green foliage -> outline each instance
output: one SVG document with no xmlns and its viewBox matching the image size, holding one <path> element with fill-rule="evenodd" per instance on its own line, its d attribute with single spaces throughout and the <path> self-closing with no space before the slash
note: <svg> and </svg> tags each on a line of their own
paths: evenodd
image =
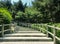
<svg viewBox="0 0 60 44">
<path fill-rule="evenodd" d="M 33 7 L 34 7 L 43 14 L 43 19 L 42 17 L 43 22 L 60 22 L 60 14 L 59 16 L 60 12 L 59 14 L 60 10 L 60 2 L 59 4 L 60 1 L 59 0 L 55 1 L 57 0 L 35 0 L 35 2 L 33 2 Z M 58 19 L 58 20 L 57 21 L 57 19 Z"/>
<path fill-rule="evenodd" d="M 21 12 L 25 12 L 25 8 L 27 7 L 27 3 L 23 5 L 22 1 L 20 0 L 18 2 L 14 2 L 11 7 L 12 9 L 12 13 L 11 11 L 13 19 L 15 20 L 15 16 L 17 16 L 17 13 L 19 13 L 19 10 Z M 20 18 L 16 18 L 18 20 L 20 20 Z M 19 16 L 20 15 L 18 15 L 18 16 Z M 22 19 L 21 18 L 21 20 L 22 20 Z"/>
<path fill-rule="evenodd" d="M 25 9 L 27 4 L 27 2 L 24 6 L 21 0 L 17 1 L 19 2 L 14 2 L 13 8 L 14 6 L 13 10 L 14 9 L 14 7 L 17 12 L 20 11 L 25 12 Z"/>
<path fill-rule="evenodd" d="M 36 22 L 34 23 L 39 22 L 39 18 L 41 21 L 42 15 L 38 10 L 37 12 L 36 8 L 30 7 L 28 8 L 27 9 L 26 7 L 25 12 L 28 22 L 32 22 L 32 23 Z"/>
<path fill-rule="evenodd" d="M 20 11 L 16 14 L 21 17 L 22 15 L 24 13 Z"/>
<path fill-rule="evenodd" d="M 43 15 L 34 8 L 29 7 L 25 9 L 25 13 L 24 13 L 20 11 L 17 13 L 16 19 L 20 20 L 18 21 L 29 22 L 34 23 L 42 21 L 41 20 L 42 16 Z"/>
<path fill-rule="evenodd" d="M 12 17 L 10 13 L 11 12 L 7 12 L 9 11 L 5 8 L 0 8 L 0 19 L 1 17 L 3 21 L 1 22 L 4 23 L 10 23 L 12 19 Z"/>
<path fill-rule="evenodd" d="M 23 12 L 19 11 L 18 13 L 17 11 L 16 20 L 20 21 L 19 20 L 21 21 L 23 17 L 22 14 L 23 16 Z"/>
<path fill-rule="evenodd" d="M 0 1 L 0 7 L 2 7 L 6 8 L 10 11 L 11 11 L 11 7 L 12 5 L 11 0 L 3 0 L 5 1 Z"/>
</svg>

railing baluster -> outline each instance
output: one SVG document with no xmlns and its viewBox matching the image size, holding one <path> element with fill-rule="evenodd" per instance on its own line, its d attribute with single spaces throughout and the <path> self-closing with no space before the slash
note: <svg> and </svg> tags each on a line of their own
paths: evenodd
<svg viewBox="0 0 60 44">
<path fill-rule="evenodd" d="M 55 35 L 56 35 L 55 28 L 53 29 L 54 37 L 53 35 L 54 43 L 55 44 L 56 44 L 56 40 Z"/>
<path fill-rule="evenodd" d="M 10 24 L 10 33 L 14 32 L 14 25 L 12 24 Z"/>
<path fill-rule="evenodd" d="M 4 37 L 4 24 L 2 24 L 2 37 Z"/>
<path fill-rule="evenodd" d="M 42 27 L 41 23 L 40 26 L 41 29 L 40 30 L 41 33 Z"/>
<path fill-rule="evenodd" d="M 33 29 L 35 29 L 35 25 L 34 23 Z"/>
<path fill-rule="evenodd" d="M 46 30 L 47 36 L 48 38 L 48 27 L 46 23 L 46 28 L 47 32 Z"/>
<path fill-rule="evenodd" d="M 43 34 L 43 30 L 44 28 L 42 23 L 41 27 L 42 27 L 41 31 Z"/>
<path fill-rule="evenodd" d="M 12 24 L 4 24 L 0 25 L 2 29 L 0 32 L 2 37 L 4 37 L 4 32 L 6 32 L 10 30 L 10 34 L 11 33 L 15 31 L 15 26 Z M 11 28 L 7 30 L 4 30 L 5 26 L 9 26 Z"/>
<path fill-rule="evenodd" d="M 12 28 L 12 24 L 8 25 L 10 26 L 10 33 L 12 33 L 11 26 Z"/>
</svg>

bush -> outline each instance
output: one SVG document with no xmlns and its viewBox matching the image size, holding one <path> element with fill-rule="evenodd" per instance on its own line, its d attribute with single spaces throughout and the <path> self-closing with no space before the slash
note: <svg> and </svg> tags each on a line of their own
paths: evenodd
<svg viewBox="0 0 60 44">
<path fill-rule="evenodd" d="M 32 7 L 33 8 L 27 8 L 25 9 L 25 13 L 21 12 L 22 11 L 17 12 L 16 20 L 24 22 L 35 23 L 40 22 L 38 23 L 42 22 L 42 18 L 44 18 L 42 16 L 44 15 L 40 14 L 42 13 L 36 10 L 36 9 Z"/>
<path fill-rule="evenodd" d="M 34 8 L 27 8 L 26 7 L 25 12 L 27 19 L 27 21 L 32 23 L 41 22 L 42 14 Z"/>
<path fill-rule="evenodd" d="M 1 19 L 0 19 L 0 23 L 10 23 L 12 19 L 12 17 L 9 11 L 5 8 L 0 8 L 0 18 L 3 18 Z"/>
<path fill-rule="evenodd" d="M 17 11 L 16 20 L 19 21 L 25 21 L 23 20 L 24 18 L 25 17 L 23 12 L 19 11 L 18 13 Z"/>
</svg>

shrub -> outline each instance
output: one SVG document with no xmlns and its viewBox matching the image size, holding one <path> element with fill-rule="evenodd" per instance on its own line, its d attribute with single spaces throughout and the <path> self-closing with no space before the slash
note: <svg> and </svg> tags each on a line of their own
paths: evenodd
<svg viewBox="0 0 60 44">
<path fill-rule="evenodd" d="M 23 21 L 24 17 L 24 13 L 20 11 L 18 13 L 17 11 L 16 20 L 21 21 Z"/>
<path fill-rule="evenodd" d="M 12 19 L 12 17 L 9 11 L 5 8 L 0 8 L 0 23 L 10 23 Z M 2 18 L 2 19 L 1 20 L 1 18 Z"/>
</svg>

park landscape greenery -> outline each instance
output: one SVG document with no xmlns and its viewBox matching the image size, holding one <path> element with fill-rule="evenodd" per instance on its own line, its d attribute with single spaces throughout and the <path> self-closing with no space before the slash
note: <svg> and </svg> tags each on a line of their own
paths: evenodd
<svg viewBox="0 0 60 44">
<path fill-rule="evenodd" d="M 0 3 L 0 24 L 7 24 L 13 22 L 11 21 L 16 22 L 14 21 L 19 22 L 33 23 L 45 23 L 51 25 L 57 25 L 55 26 L 60 27 L 60 2 L 59 4 L 60 0 L 35 0 L 31 3 L 33 4 L 29 6 L 27 6 L 27 3 L 23 4 L 21 0 L 17 1 L 19 2 L 14 2 L 12 5 L 11 0 L 1 0 Z M 60 31 L 58 32 L 59 33 L 60 33 Z M 59 34 L 57 35 L 59 36 Z M 32 27 L 33 27 L 33 26 L 32 25 Z"/>
<path fill-rule="evenodd" d="M 22 1 L 20 0 L 18 2 L 15 2 L 12 4 L 11 1 L 8 0 L 5 0 L 3 1 L 3 0 L 0 1 L 0 15 L 3 14 L 2 16 L 5 17 L 6 16 L 7 17 L 7 20 L 10 20 L 11 21 L 13 19 L 14 21 L 18 21 L 18 22 L 30 22 L 30 23 L 60 23 L 60 13 L 59 12 L 60 12 L 60 3 L 59 3 L 60 1 L 59 0 L 56 1 L 56 0 L 35 0 L 32 2 L 32 5 L 29 6 L 27 6 L 27 3 L 23 4 Z M 3 12 L 1 12 L 1 9 Z M 9 17 L 12 17 L 12 18 L 9 18 Z M 7 11 L 9 11 L 7 12 Z M 8 14 L 8 13 L 10 13 Z M 5 14 L 5 16 L 4 15 Z M 2 9 L 3 9 L 3 10 Z M 6 13 L 6 14 L 5 13 Z M 7 14 L 8 14 L 8 15 Z M 9 14 L 10 14 L 10 15 Z M 9 18 L 9 19 L 8 19 Z M 7 22 L 7 21 L 6 21 Z"/>
</svg>

